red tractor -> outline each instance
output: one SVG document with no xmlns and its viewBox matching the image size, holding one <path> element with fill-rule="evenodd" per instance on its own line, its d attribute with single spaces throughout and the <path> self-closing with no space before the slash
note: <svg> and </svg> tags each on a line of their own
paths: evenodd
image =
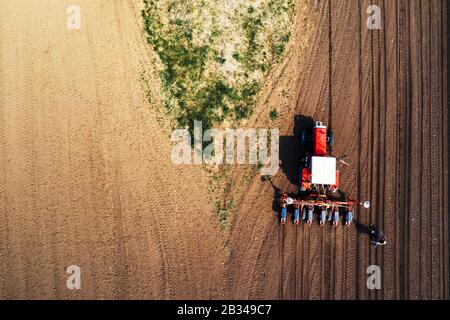
<svg viewBox="0 0 450 320">
<path fill-rule="evenodd" d="M 350 225 L 353 220 L 353 206 L 359 202 L 350 198 L 339 190 L 339 172 L 336 168 L 337 161 L 336 157 L 331 156 L 331 147 L 334 142 L 334 136 L 332 131 L 327 129 L 322 122 L 316 122 L 311 132 L 305 129 L 301 131 L 301 142 L 303 147 L 306 151 L 301 163 L 299 189 L 299 194 L 295 196 L 290 196 L 286 194 L 281 195 L 280 200 L 280 204 L 282 209 L 281 216 L 281 223 L 285 224 L 288 207 L 293 207 L 294 211 L 294 224 L 300 223 L 300 214 L 302 219 L 308 224 L 312 224 L 315 211 L 319 212 L 319 224 L 324 226 L 327 220 L 331 222 L 333 226 L 338 225 L 341 213 L 345 215 L 345 225 Z M 370 205 L 367 201 L 364 205 L 367 207 Z"/>
</svg>

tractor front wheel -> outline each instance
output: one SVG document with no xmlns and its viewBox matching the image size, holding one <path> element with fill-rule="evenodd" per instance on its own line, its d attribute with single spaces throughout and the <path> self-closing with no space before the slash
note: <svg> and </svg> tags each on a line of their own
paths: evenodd
<svg viewBox="0 0 450 320">
<path fill-rule="evenodd" d="M 333 146 L 334 142 L 334 132 L 330 130 L 329 129 L 327 136 L 328 144 L 329 146 Z"/>
</svg>

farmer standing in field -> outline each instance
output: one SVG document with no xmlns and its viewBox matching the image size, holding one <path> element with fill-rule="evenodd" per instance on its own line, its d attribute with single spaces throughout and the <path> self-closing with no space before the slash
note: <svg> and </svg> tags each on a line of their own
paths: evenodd
<svg viewBox="0 0 450 320">
<path fill-rule="evenodd" d="M 383 246 L 386 244 L 387 240 L 385 236 L 383 231 L 382 230 L 379 234 L 375 225 L 370 225 L 369 230 L 369 235 L 371 242 L 374 246 L 375 250 L 378 246 Z"/>
</svg>

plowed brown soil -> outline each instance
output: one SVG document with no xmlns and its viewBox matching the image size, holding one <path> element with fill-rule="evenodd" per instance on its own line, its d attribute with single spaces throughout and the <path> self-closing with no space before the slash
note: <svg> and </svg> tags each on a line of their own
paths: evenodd
<svg viewBox="0 0 450 320">
<path fill-rule="evenodd" d="M 82 20 L 81 30 L 66 29 L 67 3 L 60 1 L 0 1 L 0 299 L 123 298 L 374 299 L 449 299 L 448 164 L 447 0 L 318 0 L 298 1 L 299 13 L 287 60 L 273 71 L 259 108 L 250 123 L 255 125 L 279 101 L 281 89 L 288 91 L 276 125 L 280 127 L 282 168 L 271 184 L 256 177 L 249 184 L 227 231 L 221 233 L 208 192 L 208 179 L 201 167 L 171 165 L 169 133 L 145 100 L 139 76 L 143 68 L 151 68 L 150 53 L 143 34 L 138 1 L 79 0 Z M 277 191 L 293 190 L 292 176 L 296 174 L 296 114 L 323 121 L 335 130 L 335 155 L 346 155 L 350 166 L 341 168 L 341 187 L 359 199 L 372 201 L 372 209 L 356 211 L 357 226 L 349 227 L 279 225 L 273 204 Z M 375 222 L 388 236 L 388 246 L 374 251 L 361 227 Z M 366 288 L 366 268 L 375 263 L 382 269 L 382 290 L 371 291 Z M 82 274 L 82 290 L 66 289 L 66 267 L 79 264 Z M 371 31 L 366 26 L 368 5 L 376 4 L 382 9 L 382 29 Z"/>
<path fill-rule="evenodd" d="M 310 45 L 298 70 L 298 96 L 291 115 L 282 130 L 287 137 L 295 136 L 295 114 L 324 121 L 334 130 L 336 139 L 334 153 L 347 156 L 348 167 L 341 167 L 341 188 L 360 199 L 372 201 L 372 209 L 356 211 L 357 226 L 349 228 L 337 228 L 288 224 L 283 226 L 277 225 L 277 213 L 270 209 L 275 192 L 291 191 L 292 183 L 287 177 L 295 172 L 295 144 L 280 142 L 280 154 L 286 154 L 284 172 L 273 179 L 273 186 L 255 179 L 244 199 L 231 233 L 231 245 L 234 249 L 228 263 L 231 279 L 229 291 L 237 298 L 292 299 L 449 299 L 448 183 L 447 30 L 447 1 L 368 1 L 318 1 L 315 12 L 311 12 Z M 387 246 L 374 252 L 363 229 L 372 223 L 384 230 L 389 240 Z M 372 31 L 367 28 L 367 9 L 370 4 L 379 5 L 382 13 L 382 29 Z M 371 265 L 381 266 L 382 290 L 368 290 L 366 268 Z"/>
</svg>

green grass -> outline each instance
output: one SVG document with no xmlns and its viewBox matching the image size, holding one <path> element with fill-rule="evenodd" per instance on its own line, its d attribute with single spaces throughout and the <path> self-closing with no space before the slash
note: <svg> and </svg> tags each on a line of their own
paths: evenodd
<svg viewBox="0 0 450 320">
<path fill-rule="evenodd" d="M 289 27 L 292 20 L 294 8 L 292 0 L 264 0 L 262 6 L 255 8 L 249 4 L 253 2 L 243 0 L 232 20 L 234 24 L 232 28 L 222 26 L 216 19 L 218 14 L 223 14 L 221 6 L 225 5 L 219 1 L 185 0 L 173 0 L 164 2 L 159 0 L 144 0 L 144 8 L 142 14 L 147 40 L 161 61 L 160 76 L 166 98 L 164 105 L 169 114 L 174 118 L 179 127 L 191 127 L 194 120 L 202 120 L 204 128 L 214 127 L 226 121 L 233 123 L 249 117 L 257 104 L 259 92 L 267 74 L 273 64 L 281 60 L 290 37 Z M 241 36 L 241 40 L 234 43 L 236 50 L 229 56 L 224 55 L 222 44 L 229 40 L 229 35 L 235 33 Z M 238 68 L 232 75 L 226 72 L 227 62 Z M 269 20 L 275 23 L 275 30 L 265 30 Z M 209 24 L 205 23 L 204 10 L 213 21 Z M 206 36 L 198 37 L 207 30 Z"/>
</svg>

